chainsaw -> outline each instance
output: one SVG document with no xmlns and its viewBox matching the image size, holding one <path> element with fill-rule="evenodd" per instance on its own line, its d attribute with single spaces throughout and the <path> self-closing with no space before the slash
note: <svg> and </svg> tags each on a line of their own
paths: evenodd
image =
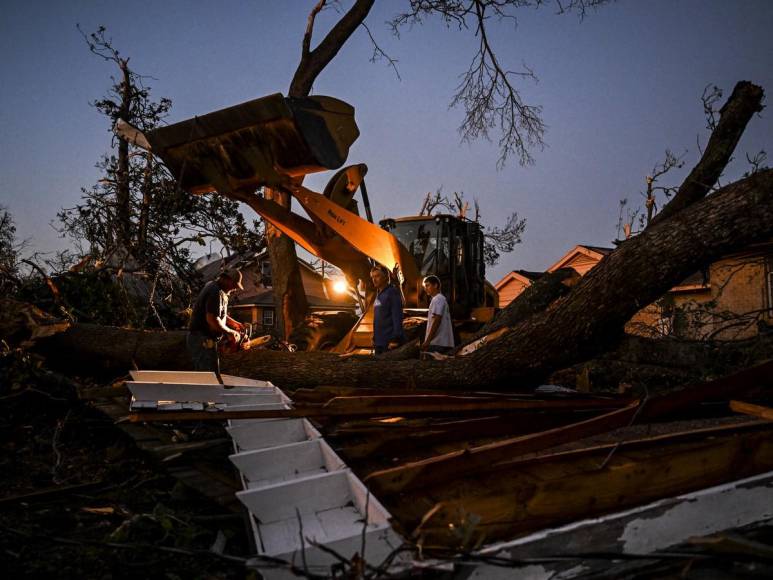
<svg viewBox="0 0 773 580">
<path fill-rule="evenodd" d="M 234 353 L 243 350 L 248 350 L 254 348 L 259 348 L 270 343 L 272 339 L 271 335 L 266 335 L 252 338 L 253 328 L 252 324 L 248 323 L 243 325 L 239 333 L 239 338 L 237 339 L 230 334 L 222 338 L 218 343 L 219 351 L 224 354 Z"/>
</svg>

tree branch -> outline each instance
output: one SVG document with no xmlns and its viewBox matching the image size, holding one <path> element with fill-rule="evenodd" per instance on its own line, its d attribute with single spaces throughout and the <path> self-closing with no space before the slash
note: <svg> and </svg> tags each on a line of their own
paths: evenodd
<svg viewBox="0 0 773 580">
<path fill-rule="evenodd" d="M 307 24 L 302 43 L 302 49 L 301 60 L 307 58 L 310 52 L 311 41 L 313 33 L 314 22 L 317 15 L 326 5 L 326 0 L 319 0 L 310 13 L 307 20 Z"/>
<path fill-rule="evenodd" d="M 292 97 L 300 97 L 307 96 L 310 92 L 314 82 L 319 74 L 337 54 L 349 38 L 365 19 L 376 0 L 356 0 L 355 4 L 335 25 L 315 49 L 303 54 L 298 67 L 292 79 L 288 95 Z M 310 14 L 310 24 L 313 24 L 313 18 Z M 306 42 L 306 34 L 303 41 Z M 312 14 L 316 16 L 313 9 Z M 310 33 L 308 39 L 310 44 Z"/>
<path fill-rule="evenodd" d="M 652 219 L 650 226 L 655 225 L 678 213 L 688 206 L 703 198 L 711 189 L 720 177 L 749 121 L 755 112 L 760 112 L 763 108 L 762 102 L 764 94 L 762 88 L 747 81 L 742 81 L 737 84 L 730 98 L 720 111 L 720 118 L 712 133 L 703 155 L 670 202 Z"/>
</svg>

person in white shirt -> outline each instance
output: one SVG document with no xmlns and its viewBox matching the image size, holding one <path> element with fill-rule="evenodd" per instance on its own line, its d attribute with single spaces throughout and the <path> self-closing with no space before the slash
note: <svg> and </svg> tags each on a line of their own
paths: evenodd
<svg viewBox="0 0 773 580">
<path fill-rule="evenodd" d="M 421 345 L 421 350 L 427 352 L 449 353 L 454 348 L 454 341 L 453 330 L 448 303 L 444 295 L 440 294 L 441 284 L 438 276 L 430 275 L 423 279 L 423 287 L 431 299 L 428 310 L 426 331 L 425 338 Z"/>
</svg>

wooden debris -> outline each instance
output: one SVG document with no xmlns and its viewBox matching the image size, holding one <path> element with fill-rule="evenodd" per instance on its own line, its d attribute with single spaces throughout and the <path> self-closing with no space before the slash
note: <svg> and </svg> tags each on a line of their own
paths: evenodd
<svg viewBox="0 0 773 580">
<path fill-rule="evenodd" d="M 470 514 L 476 515 L 475 533 L 488 542 L 514 537 L 519 534 L 614 511 L 764 472 L 773 469 L 773 440 L 770 423 L 755 421 L 723 428 L 703 429 L 600 446 L 517 461 L 473 475 L 436 485 L 408 501 L 403 495 L 386 502 L 388 509 L 405 525 L 419 526 L 427 510 L 435 509 L 433 516 L 425 520 L 418 531 L 425 545 L 459 549 L 459 536 L 454 533 Z"/>
<path fill-rule="evenodd" d="M 769 421 L 773 421 L 773 408 L 753 404 L 734 400 L 730 402 L 730 409 L 736 412 L 757 417 Z"/>
<path fill-rule="evenodd" d="M 566 411 L 578 409 L 602 409 L 615 408 L 631 403 L 630 399 L 557 399 L 553 400 L 496 398 L 473 400 L 468 398 L 438 395 L 412 397 L 359 397 L 336 398 L 323 406 L 301 406 L 290 409 L 261 409 L 237 411 L 163 412 L 137 412 L 130 415 L 132 422 L 214 421 L 280 418 L 317 418 L 363 416 L 420 415 L 486 413 L 512 413 L 548 410 L 555 411 Z"/>
<path fill-rule="evenodd" d="M 768 373 L 773 372 L 773 363 L 769 362 L 717 380 L 688 387 L 679 392 L 632 403 L 625 407 L 594 418 L 550 430 L 451 453 L 396 467 L 371 474 L 365 480 L 379 494 L 395 493 L 411 488 L 428 485 L 450 478 L 466 475 L 502 461 L 626 426 L 636 419 L 643 421 L 653 420 L 693 408 L 701 402 L 714 400 L 722 395 L 755 389 L 762 385 L 770 385 L 773 380 Z"/>
</svg>

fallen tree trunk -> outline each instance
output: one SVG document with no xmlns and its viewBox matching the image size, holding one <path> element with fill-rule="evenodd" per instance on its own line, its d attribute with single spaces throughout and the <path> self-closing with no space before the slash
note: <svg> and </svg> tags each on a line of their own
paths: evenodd
<svg viewBox="0 0 773 580">
<path fill-rule="evenodd" d="M 52 368 L 63 369 L 72 374 L 88 376 L 115 376 L 124 374 L 135 367 L 147 369 L 172 370 L 187 370 L 192 368 L 185 345 L 186 331 L 174 331 L 164 332 L 135 330 L 91 324 L 73 324 L 65 331 L 54 335 L 37 343 L 36 350 L 46 357 L 47 362 Z"/>
<path fill-rule="evenodd" d="M 763 89 L 745 80 L 737 83 L 731 96 L 720 111 L 720 119 L 713 131 L 701 159 L 692 170 L 669 203 L 652 220 L 650 225 L 654 225 L 669 218 L 707 195 L 720 177 L 730 159 L 735 148 L 752 116 L 762 110 Z"/>
<path fill-rule="evenodd" d="M 547 309 L 554 301 L 567 293 L 579 280 L 579 276 L 573 268 L 563 268 L 553 272 L 547 273 L 528 287 L 520 294 L 492 320 L 481 328 L 467 343 L 468 344 L 506 327 L 511 327 L 531 316 Z"/>
</svg>

